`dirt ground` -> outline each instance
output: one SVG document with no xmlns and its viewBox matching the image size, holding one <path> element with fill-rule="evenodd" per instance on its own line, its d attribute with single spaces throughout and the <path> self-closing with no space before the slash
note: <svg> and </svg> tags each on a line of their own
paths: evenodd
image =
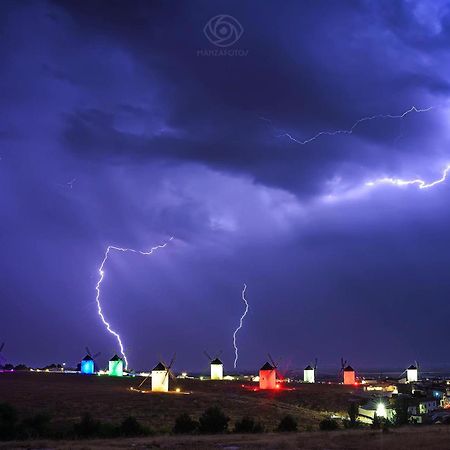
<svg viewBox="0 0 450 450">
<path fill-rule="evenodd" d="M 363 430 L 327 432 L 309 432 L 276 434 L 240 435 L 206 436 L 190 436 L 186 437 L 164 436 L 149 438 L 102 440 L 74 441 L 38 441 L 19 443 L 11 442 L 0 444 L 0 449 L 14 450 L 19 449 L 69 449 L 78 450 L 101 449 L 179 449 L 188 450 L 207 449 L 240 450 L 260 449 L 265 450 L 298 449 L 323 450 L 413 450 L 418 449 L 425 450 L 444 450 L 450 448 L 450 427 L 434 425 L 421 427 L 407 427 L 393 430 L 388 433 L 383 433 L 379 431 Z"/>
</svg>

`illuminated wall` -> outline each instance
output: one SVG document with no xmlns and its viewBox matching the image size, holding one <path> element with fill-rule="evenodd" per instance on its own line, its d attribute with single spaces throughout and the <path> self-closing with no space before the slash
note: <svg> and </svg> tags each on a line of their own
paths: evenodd
<svg viewBox="0 0 450 450">
<path fill-rule="evenodd" d="M 304 382 L 311 383 L 315 383 L 315 370 L 312 368 L 308 366 L 308 367 L 304 369 Z"/>
<path fill-rule="evenodd" d="M 153 370 L 152 372 L 152 376 L 151 381 L 152 391 L 163 392 L 167 392 L 169 388 L 169 375 L 165 369 L 163 370 Z"/>
<path fill-rule="evenodd" d="M 412 366 L 411 367 L 407 369 L 406 378 L 407 378 L 407 382 L 414 382 L 418 381 L 418 369 Z"/>
<path fill-rule="evenodd" d="M 211 380 L 222 380 L 223 378 L 223 364 L 211 364 Z"/>
<path fill-rule="evenodd" d="M 260 389 L 276 389 L 276 371 L 277 370 L 274 369 L 270 370 L 260 370 L 259 375 L 260 379 L 259 380 L 259 385 Z"/>
<path fill-rule="evenodd" d="M 81 363 L 81 373 L 84 374 L 93 374 L 94 372 L 94 362 L 91 358 L 90 360 L 82 360 Z"/>
<path fill-rule="evenodd" d="M 120 358 L 116 357 L 113 357 L 109 362 L 109 376 L 117 376 L 122 377 L 123 375 L 123 362 Z"/>
<path fill-rule="evenodd" d="M 344 372 L 344 378 L 343 382 L 347 385 L 354 384 L 356 381 L 355 371 L 353 370 L 345 369 Z"/>
</svg>

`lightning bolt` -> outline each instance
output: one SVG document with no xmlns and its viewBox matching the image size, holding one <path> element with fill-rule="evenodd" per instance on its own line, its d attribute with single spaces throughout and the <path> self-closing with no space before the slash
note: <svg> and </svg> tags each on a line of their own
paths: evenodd
<svg viewBox="0 0 450 450">
<path fill-rule="evenodd" d="M 305 145 L 317 139 L 322 136 L 335 136 L 340 134 L 344 134 L 351 135 L 355 129 L 359 125 L 364 122 L 373 120 L 378 119 L 401 119 L 411 113 L 420 113 L 429 111 L 434 108 L 433 106 L 426 108 L 420 109 L 413 106 L 401 114 L 397 115 L 387 114 L 381 114 L 370 116 L 364 117 L 358 120 L 348 129 L 337 130 L 331 131 L 321 131 L 312 137 L 305 140 L 299 140 L 294 137 L 289 133 L 284 133 L 276 137 L 287 137 L 292 141 L 296 143 L 301 145 Z"/>
<path fill-rule="evenodd" d="M 386 177 L 377 179 L 364 184 L 367 186 L 373 187 L 379 184 L 388 184 L 396 186 L 400 186 L 417 185 L 419 189 L 427 189 L 435 186 L 447 180 L 448 174 L 450 170 L 450 164 L 442 171 L 442 176 L 438 179 L 427 183 L 425 180 L 419 179 L 404 180 L 404 179 Z"/>
<path fill-rule="evenodd" d="M 123 248 L 111 245 L 108 246 L 105 252 L 104 257 L 98 270 L 99 278 L 95 288 L 96 290 L 96 301 L 99 315 L 108 332 L 115 336 L 119 345 L 121 353 L 124 359 L 125 363 L 125 370 L 128 365 L 128 361 L 125 352 L 121 337 L 117 332 L 112 329 L 110 324 L 105 318 L 102 309 L 100 301 L 100 290 L 105 274 L 104 268 L 108 259 L 109 255 L 111 251 L 125 252 L 129 252 L 143 255 L 147 256 L 152 254 L 156 250 L 160 249 L 165 248 L 170 241 L 174 239 L 171 237 L 168 242 L 154 247 L 147 251 L 142 251 L 129 248 Z"/>
<path fill-rule="evenodd" d="M 244 301 L 245 305 L 245 310 L 243 314 L 240 319 L 240 322 L 238 328 L 234 331 L 233 336 L 233 344 L 235 352 L 234 367 L 235 368 L 237 367 L 238 355 L 238 348 L 236 344 L 236 336 L 239 330 L 242 328 L 243 324 L 243 320 L 247 314 L 248 313 L 249 305 L 245 297 L 245 293 L 247 288 L 247 286 L 244 282 L 244 286 L 242 292 L 242 300 Z"/>
</svg>

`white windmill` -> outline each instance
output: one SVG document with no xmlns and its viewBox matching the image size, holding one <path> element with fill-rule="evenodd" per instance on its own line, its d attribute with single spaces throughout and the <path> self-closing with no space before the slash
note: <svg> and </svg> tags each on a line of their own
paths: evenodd
<svg viewBox="0 0 450 450">
<path fill-rule="evenodd" d="M 223 363 L 219 358 L 219 357 L 222 353 L 222 351 L 216 354 L 214 358 L 212 358 L 205 350 L 204 352 L 205 356 L 207 357 L 210 362 L 210 366 L 211 380 L 223 380 Z"/>
<path fill-rule="evenodd" d="M 304 372 L 304 382 L 307 383 L 315 383 L 315 379 L 317 367 L 317 358 L 316 358 L 313 365 L 309 365 L 305 367 Z"/>
</svg>

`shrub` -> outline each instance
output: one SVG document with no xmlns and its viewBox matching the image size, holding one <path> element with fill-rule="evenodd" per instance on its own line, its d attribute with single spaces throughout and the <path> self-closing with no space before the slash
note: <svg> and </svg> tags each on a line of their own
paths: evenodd
<svg viewBox="0 0 450 450">
<path fill-rule="evenodd" d="M 178 416 L 175 421 L 175 424 L 173 428 L 173 433 L 178 434 L 190 434 L 196 431 L 199 425 L 198 422 L 192 419 L 189 414 L 183 413 Z"/>
<path fill-rule="evenodd" d="M 284 432 L 290 432 L 297 431 L 297 422 L 294 417 L 290 415 L 285 415 L 281 420 L 277 428 L 277 431 Z"/>
<path fill-rule="evenodd" d="M 228 431 L 228 425 L 229 419 L 219 407 L 210 407 L 203 413 L 199 420 L 199 431 L 202 433 L 222 433 Z"/>
<path fill-rule="evenodd" d="M 75 433 L 80 437 L 91 437 L 99 434 L 101 427 L 101 422 L 94 420 L 90 413 L 85 413 L 82 418 L 80 422 L 75 424 L 74 429 Z"/>
<path fill-rule="evenodd" d="M 46 414 L 39 413 L 32 416 L 24 419 L 21 424 L 21 435 L 26 438 L 33 438 L 44 437 L 49 434 L 49 430 L 50 416 Z"/>
<path fill-rule="evenodd" d="M 255 421 L 253 418 L 246 416 L 241 419 L 241 420 L 236 422 L 235 425 L 234 432 L 239 433 L 259 433 L 264 431 L 264 429 L 261 423 Z"/>
<path fill-rule="evenodd" d="M 135 417 L 131 416 L 129 416 L 123 420 L 120 426 L 120 433 L 126 436 L 137 436 L 146 434 L 146 431 L 144 427 L 139 423 Z"/>
<path fill-rule="evenodd" d="M 331 418 L 327 418 L 323 420 L 322 420 L 319 425 L 320 430 L 325 431 L 330 431 L 335 430 L 339 428 L 337 421 Z"/>
<path fill-rule="evenodd" d="M 16 424 L 18 419 L 17 416 L 17 412 L 14 407 L 7 403 L 0 403 L 0 438 L 5 440 L 14 438 L 16 431 Z"/>
</svg>

